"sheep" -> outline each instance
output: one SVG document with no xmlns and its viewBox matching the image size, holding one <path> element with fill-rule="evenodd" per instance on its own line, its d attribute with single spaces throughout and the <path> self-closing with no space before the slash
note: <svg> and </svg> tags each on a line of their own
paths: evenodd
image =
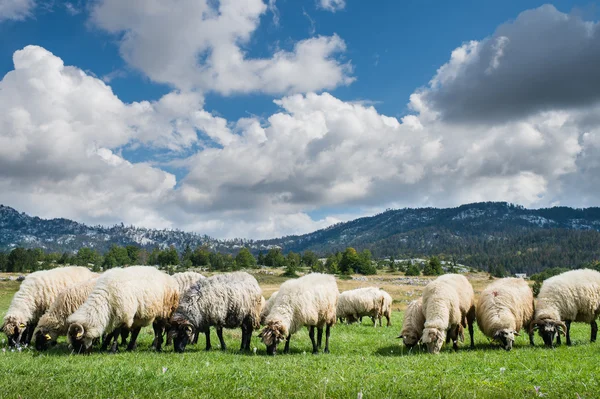
<svg viewBox="0 0 600 399">
<path fill-rule="evenodd" d="M 85 301 L 93 289 L 98 279 L 97 277 L 89 280 L 74 284 L 62 290 L 48 310 L 40 319 L 34 333 L 36 349 L 40 351 L 46 350 L 50 345 L 54 346 L 59 336 L 66 335 L 68 329 L 67 318 L 77 310 Z"/>
<path fill-rule="evenodd" d="M 573 321 L 591 323 L 591 342 L 595 342 L 597 335 L 598 328 L 596 320 L 600 312 L 600 272 L 588 269 L 580 269 L 566 272 L 548 279 L 544 281 L 537 298 L 534 319 L 530 325 L 530 332 L 538 329 L 539 333 L 547 347 L 551 347 L 556 336 L 557 345 L 561 345 L 560 334 L 566 334 L 567 345 L 571 345 L 570 326 Z"/>
<path fill-rule="evenodd" d="M 179 353 L 183 353 L 187 344 L 195 339 L 196 335 L 203 332 L 206 338 L 206 350 L 211 350 L 210 335 L 210 326 L 215 326 L 222 350 L 227 350 L 222 333 L 223 328 L 242 328 L 241 350 L 249 350 L 252 331 L 259 327 L 260 315 L 262 303 L 262 292 L 255 278 L 246 272 L 235 272 L 201 279 L 184 294 L 177 309 L 170 320 L 171 329 L 169 333 L 173 337 L 174 350 Z"/>
<path fill-rule="evenodd" d="M 180 299 L 184 294 L 185 292 L 199 280 L 205 278 L 202 274 L 195 272 L 184 272 L 180 273 L 176 273 L 172 276 L 176 281 L 179 287 Z M 155 323 L 154 322 L 153 327 L 155 335 L 155 342 L 153 342 L 153 346 L 156 346 L 159 334 L 162 337 L 170 328 L 169 324 Z M 169 346 L 172 342 L 171 335 L 167 334 L 166 345 Z M 197 343 L 198 336 L 196 335 L 193 345 Z"/>
<path fill-rule="evenodd" d="M 398 338 L 402 338 L 404 345 L 411 350 L 420 340 L 423 332 L 425 322 L 425 318 L 423 311 L 422 298 L 411 301 L 404 312 L 404 317 L 402 329 Z"/>
<path fill-rule="evenodd" d="M 452 338 L 454 350 L 458 349 L 457 340 L 464 336 L 461 327 L 468 325 L 471 341 L 471 348 L 474 348 L 473 323 L 475 317 L 474 294 L 472 286 L 464 276 L 456 274 L 446 274 L 429 283 L 424 289 L 423 298 L 423 311 L 425 319 L 422 341 L 427 347 L 429 352 L 435 354 L 439 352 L 446 338 L 446 343 Z"/>
<path fill-rule="evenodd" d="M 267 355 L 276 355 L 277 344 L 286 339 L 284 353 L 289 353 L 289 345 L 291 336 L 303 326 L 310 326 L 309 333 L 313 348 L 312 354 L 317 354 L 322 342 L 323 327 L 326 326 L 326 340 L 324 353 L 329 353 L 330 328 L 336 323 L 336 310 L 339 293 L 334 276 L 324 274 L 312 273 L 297 279 L 289 280 L 282 284 L 269 313 L 265 319 L 265 327 L 259 336 L 267 348 Z M 316 326 L 318 330 L 318 340 L 315 342 L 314 331 Z"/>
<path fill-rule="evenodd" d="M 19 291 L 15 294 L 5 317 L 2 329 L 8 338 L 9 345 L 14 346 L 22 343 L 29 344 L 32 338 L 34 330 L 39 320 L 52 304 L 60 292 L 69 285 L 90 279 L 97 274 L 84 267 L 63 267 L 50 270 L 34 272 L 27 276 L 21 284 Z"/>
<path fill-rule="evenodd" d="M 380 289 L 380 293 L 383 297 L 383 303 L 382 310 L 379 317 L 379 323 L 381 327 L 381 316 L 385 317 L 387 321 L 386 327 L 390 327 L 392 325 L 391 322 L 391 316 L 393 299 L 392 299 L 391 295 L 382 289 Z"/>
<path fill-rule="evenodd" d="M 337 305 L 336 315 L 338 319 L 347 319 L 348 323 L 356 322 L 361 316 L 370 316 L 375 327 L 377 318 L 381 326 L 381 319 L 384 308 L 384 304 L 389 300 L 386 311 L 388 315 L 388 326 L 389 324 L 389 313 L 391 306 L 391 297 L 384 291 L 374 287 L 367 287 L 346 291 L 340 294 Z M 385 297 L 384 293 L 386 294 L 388 298 Z"/>
<path fill-rule="evenodd" d="M 532 291 L 528 284 L 521 278 L 502 278 L 487 286 L 480 296 L 476 308 L 476 317 L 479 328 L 486 336 L 501 343 L 502 347 L 507 351 L 511 350 L 516 336 L 520 336 L 519 332 L 524 326 L 528 327 L 532 320 L 534 312 L 534 300 Z M 533 345 L 533 333 L 529 333 L 530 345 Z"/>
<path fill-rule="evenodd" d="M 115 339 L 111 348 L 111 352 L 116 352 L 118 347 L 116 337 L 121 327 L 131 329 L 131 338 L 127 347 L 128 351 L 135 349 L 137 337 L 142 327 L 149 325 L 155 321 L 162 322 L 167 321 L 179 304 L 179 288 L 175 280 L 170 276 L 150 266 L 130 266 L 132 267 L 111 269 L 100 276 L 93 290 L 86 300 L 67 320 L 69 327 L 67 337 L 69 342 L 76 353 L 88 353 L 94 339 L 101 337 L 105 333 L 110 333 Z M 162 336 L 158 341 L 155 349 L 160 352 L 162 341 Z"/>
<path fill-rule="evenodd" d="M 278 294 L 278 291 L 275 291 L 269 298 L 266 302 L 262 308 L 261 313 L 261 322 L 260 320 L 261 325 L 264 325 L 266 317 L 269 313 Z"/>
</svg>

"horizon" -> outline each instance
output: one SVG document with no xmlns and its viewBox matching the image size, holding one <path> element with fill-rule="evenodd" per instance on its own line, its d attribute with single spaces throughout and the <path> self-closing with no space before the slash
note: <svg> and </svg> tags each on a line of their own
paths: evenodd
<svg viewBox="0 0 600 399">
<path fill-rule="evenodd" d="M 534 209 L 562 206 L 578 209 L 597 207 L 600 143 L 600 31 L 597 2 L 564 1 L 544 2 L 495 1 L 484 4 L 438 4 L 432 13 L 429 4 L 390 2 L 375 5 L 351 0 L 314 0 L 299 2 L 248 0 L 211 1 L 183 0 L 176 9 L 152 1 L 123 4 L 120 0 L 76 0 L 60 3 L 31 0 L 13 0 L 0 8 L 0 86 L 0 172 L 0 203 L 45 219 L 62 218 L 90 225 L 124 225 L 195 232 L 224 240 L 246 237 L 258 240 L 304 234 L 392 209 L 451 208 L 482 202 L 507 202 Z"/>
</svg>

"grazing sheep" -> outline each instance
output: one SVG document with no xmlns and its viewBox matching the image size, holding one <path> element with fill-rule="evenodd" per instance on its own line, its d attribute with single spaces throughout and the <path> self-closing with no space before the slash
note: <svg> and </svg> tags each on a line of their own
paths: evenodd
<svg viewBox="0 0 600 399">
<path fill-rule="evenodd" d="M 391 297 L 384 291 L 374 287 L 366 287 L 342 292 L 339 296 L 337 306 L 336 314 L 339 319 L 346 319 L 349 323 L 356 322 L 360 317 L 367 316 L 371 317 L 375 327 L 376 321 L 377 319 L 382 326 L 381 319 L 387 299 L 384 294 L 390 299 L 386 309 L 389 315 L 391 305 Z M 389 324 L 389 316 L 388 317 L 388 326 Z"/>
<path fill-rule="evenodd" d="M 546 346 L 551 347 L 556 336 L 557 345 L 561 345 L 560 334 L 566 334 L 567 345 L 571 345 L 570 326 L 573 321 L 578 322 L 591 323 L 591 342 L 595 342 L 597 335 L 598 328 L 596 320 L 600 312 L 600 272 L 588 269 L 580 269 L 566 272 L 548 279 L 544 281 L 537 298 L 534 319 L 530 325 L 530 333 L 537 328 Z"/>
<path fill-rule="evenodd" d="M 312 273 L 297 279 L 288 280 L 282 284 L 269 313 L 265 319 L 265 327 L 259 335 L 266 346 L 268 355 L 274 355 L 278 344 L 285 339 L 286 341 L 284 353 L 289 353 L 290 336 L 304 326 L 310 326 L 309 333 L 313 348 L 313 354 L 318 353 L 318 349 L 321 345 L 323 329 L 326 325 L 326 340 L 324 352 L 329 354 L 330 327 L 336 323 L 336 310 L 339 293 L 334 277 L 330 275 Z M 314 332 L 316 326 L 318 330 L 318 341 L 315 341 Z"/>
<path fill-rule="evenodd" d="M 473 324 L 475 317 L 474 294 L 472 286 L 464 276 L 456 274 L 446 274 L 429 283 L 424 289 L 423 298 L 423 311 L 425 319 L 422 341 L 427 347 L 430 353 L 439 353 L 444 342 L 452 339 L 454 349 L 458 349 L 457 343 L 458 337 L 463 338 L 461 326 L 465 328 L 468 323 L 472 349 L 474 347 Z"/>
<path fill-rule="evenodd" d="M 62 290 L 48 310 L 40 319 L 34 333 L 36 349 L 40 351 L 48 349 L 50 345 L 54 346 L 59 336 L 66 335 L 68 330 L 67 318 L 77 310 L 85 301 L 94 288 L 98 278 L 94 278 L 89 280 L 80 282 L 72 285 Z"/>
<path fill-rule="evenodd" d="M 534 300 L 532 291 L 528 284 L 521 278 L 502 278 L 487 286 L 480 296 L 476 308 L 476 317 L 479 328 L 486 336 L 500 342 L 505 350 L 511 351 L 515 338 L 523 327 L 528 327 L 532 320 L 534 312 Z M 533 333 L 530 333 L 530 342 L 533 346 Z"/>
<path fill-rule="evenodd" d="M 266 302 L 262 308 L 261 313 L 261 325 L 264 325 L 265 320 L 271 309 L 278 294 L 278 291 L 275 291 L 269 298 Z"/>
<path fill-rule="evenodd" d="M 136 345 L 136 341 L 141 328 L 155 322 L 166 322 L 178 306 L 179 296 L 179 288 L 175 280 L 170 276 L 150 266 L 131 266 L 133 267 L 111 269 L 100 276 L 93 290 L 85 302 L 66 320 L 69 325 L 67 338 L 76 353 L 84 353 L 90 350 L 93 340 L 107 333 L 115 338 L 111 349 L 114 353 L 117 349 L 116 337 L 121 327 L 127 327 L 131 332 L 131 337 L 126 350 L 133 350 Z M 156 350 L 161 350 L 162 336 L 156 346 Z"/>
<path fill-rule="evenodd" d="M 22 343 L 29 344 L 33 335 L 34 330 L 39 320 L 52 304 L 61 291 L 70 285 L 87 280 L 97 275 L 84 267 L 63 267 L 50 270 L 34 272 L 27 276 L 14 296 L 10 306 L 4 318 L 4 323 L 2 329 L 7 335 L 10 346 L 18 345 Z"/>
<path fill-rule="evenodd" d="M 402 338 L 405 346 L 410 349 L 414 347 L 420 340 L 423 332 L 425 321 L 425 317 L 423 313 L 422 298 L 411 301 L 405 310 L 402 329 L 398 338 Z"/>
<path fill-rule="evenodd" d="M 215 326 L 222 350 L 226 350 L 226 345 L 223 339 L 222 328 L 242 328 L 242 335 L 241 350 L 249 350 L 252 331 L 259 327 L 262 300 L 262 292 L 255 278 L 246 272 L 234 272 L 201 279 L 184 294 L 176 311 L 170 319 L 171 329 L 169 333 L 173 338 L 174 350 L 180 353 L 184 352 L 186 345 L 193 340 L 197 334 L 203 332 L 206 338 L 206 350 L 211 350 L 210 335 L 210 326 Z"/>
</svg>

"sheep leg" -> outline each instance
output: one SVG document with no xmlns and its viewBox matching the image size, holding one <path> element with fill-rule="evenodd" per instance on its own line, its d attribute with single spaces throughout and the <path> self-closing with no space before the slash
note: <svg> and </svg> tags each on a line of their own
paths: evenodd
<svg viewBox="0 0 600 399">
<path fill-rule="evenodd" d="M 123 346 L 127 345 L 127 340 L 129 336 L 129 329 L 125 328 L 121 328 L 120 336 L 121 338 L 121 345 Z"/>
<path fill-rule="evenodd" d="M 250 347 L 250 341 L 252 333 L 252 328 L 247 324 L 249 323 L 243 323 L 241 327 L 242 329 L 242 339 L 240 351 L 245 351 L 243 350 L 249 351 Z"/>
<path fill-rule="evenodd" d="M 556 343 L 557 345 L 561 345 L 561 340 L 560 333 L 557 333 L 556 336 Z"/>
<path fill-rule="evenodd" d="M 127 351 L 131 351 L 135 349 L 137 345 L 136 346 L 136 341 L 141 329 L 141 327 L 136 327 L 135 329 L 131 330 L 131 337 L 130 341 L 127 346 Z M 116 343 L 117 339 L 115 336 L 115 341 Z"/>
<path fill-rule="evenodd" d="M 391 319 L 390 315 L 391 316 L 389 312 L 385 314 L 385 318 L 387 319 L 387 323 L 386 327 L 390 327 L 391 325 Z"/>
<path fill-rule="evenodd" d="M 163 341 L 163 336 L 164 324 L 161 322 L 154 322 L 153 324 L 153 328 L 155 336 L 152 346 L 155 350 L 155 351 L 160 352 L 161 350 L 162 344 L 164 340 Z"/>
<path fill-rule="evenodd" d="M 571 346 L 572 344 L 570 336 L 570 330 L 571 322 L 570 320 L 566 320 L 565 323 L 567 328 L 566 329 L 566 341 L 568 346 Z"/>
<path fill-rule="evenodd" d="M 314 326 L 310 326 L 309 335 L 312 343 L 313 349 L 312 353 L 314 354 L 318 354 L 318 349 L 317 344 L 315 338 L 315 328 Z"/>
<path fill-rule="evenodd" d="M 326 327 L 326 339 L 325 344 L 324 353 L 329 353 L 329 347 L 330 329 L 331 325 L 328 324 Z"/>
<path fill-rule="evenodd" d="M 535 346 L 534 339 L 534 333 L 532 330 L 529 334 L 529 338 L 530 344 L 531 346 Z"/>
<path fill-rule="evenodd" d="M 212 346 L 211 347 L 210 336 L 210 330 L 208 327 L 205 331 L 206 342 L 206 346 L 205 350 L 208 351 L 210 350 Z"/>
<path fill-rule="evenodd" d="M 25 341 L 25 344 L 28 345 L 30 344 L 33 336 L 33 334 L 35 327 L 34 325 L 28 325 L 27 328 L 27 333 Z"/>
<path fill-rule="evenodd" d="M 595 342 L 597 337 L 598 327 L 597 323 L 595 320 L 590 323 L 591 325 L 591 342 Z"/>
<path fill-rule="evenodd" d="M 226 346 L 225 342 L 223 338 L 223 332 L 222 327 L 216 327 L 217 335 L 220 341 L 221 348 L 222 352 L 226 350 Z"/>
<path fill-rule="evenodd" d="M 196 344 L 198 343 L 199 335 L 200 334 L 194 334 L 194 338 L 192 342 L 192 344 Z M 168 340 L 170 339 L 168 335 Z"/>
<path fill-rule="evenodd" d="M 284 354 L 289 354 L 290 350 L 290 346 L 291 334 L 289 334 L 286 339 L 286 341 L 284 349 Z"/>
<path fill-rule="evenodd" d="M 470 348 L 473 349 L 475 348 L 474 339 L 474 335 L 473 320 L 470 320 L 468 324 L 468 328 L 470 337 Z M 464 332 L 463 334 L 463 339 L 464 337 Z"/>
<path fill-rule="evenodd" d="M 376 327 L 376 319 L 375 317 L 371 317 L 372 323 L 373 321 L 373 326 Z"/>
<path fill-rule="evenodd" d="M 119 335 L 120 329 L 121 328 L 117 328 L 107 336 L 107 346 L 112 340 L 111 350 L 110 348 L 110 353 L 114 353 L 118 352 L 118 342 L 116 337 Z"/>
<path fill-rule="evenodd" d="M 320 349 L 322 347 L 322 343 L 323 329 L 322 327 L 317 327 L 317 347 Z"/>
<path fill-rule="evenodd" d="M 379 326 L 382 327 L 382 316 L 380 313 L 378 316 Z"/>
</svg>

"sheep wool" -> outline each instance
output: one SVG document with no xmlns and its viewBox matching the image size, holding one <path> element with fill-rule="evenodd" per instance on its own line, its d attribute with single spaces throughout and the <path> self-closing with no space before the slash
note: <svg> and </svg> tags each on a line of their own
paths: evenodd
<svg viewBox="0 0 600 399">
<path fill-rule="evenodd" d="M 9 338 L 9 344 L 14 345 L 20 344 L 23 337 L 26 344 L 30 342 L 35 327 L 42 316 L 49 308 L 63 289 L 73 284 L 90 279 L 97 275 L 84 267 L 62 267 L 44 271 L 40 271 L 29 274 L 21 284 L 19 290 L 14 296 L 4 319 L 3 330 Z"/>
<path fill-rule="evenodd" d="M 116 331 L 122 327 L 127 327 L 132 333 L 127 349 L 132 351 L 141 328 L 150 324 L 154 321 L 167 321 L 179 304 L 179 287 L 172 277 L 150 266 L 130 266 L 132 267 L 111 269 L 100 276 L 93 290 L 86 300 L 67 320 L 69 326 L 67 338 L 77 353 L 81 353 L 89 350 L 93 340 L 100 337 L 105 333 L 110 333 Z M 112 351 L 116 351 L 116 345 L 113 345 Z M 161 350 L 159 344 L 156 350 Z"/>
<path fill-rule="evenodd" d="M 480 296 L 476 308 L 476 317 L 479 328 L 486 336 L 500 342 L 505 350 L 511 350 L 515 339 L 514 335 L 519 335 L 519 331 L 524 327 L 528 327 L 533 318 L 534 308 L 534 300 L 532 291 L 526 281 L 521 278 L 502 278 L 487 286 Z M 533 343 L 533 336 L 530 334 L 530 342 Z"/>
<path fill-rule="evenodd" d="M 402 329 L 398 338 L 402 338 L 405 346 L 412 348 L 418 343 L 421 338 L 423 331 L 425 322 L 425 318 L 423 311 L 422 298 L 411 301 L 405 310 Z"/>
<path fill-rule="evenodd" d="M 66 335 L 68 330 L 67 318 L 77 310 L 85 301 L 92 291 L 98 279 L 96 276 L 95 278 L 74 284 L 64 289 L 58 296 L 47 312 L 40 319 L 34 333 L 36 349 L 41 350 L 47 349 L 49 344 L 55 344 L 58 337 Z"/>
<path fill-rule="evenodd" d="M 265 320 L 267 315 L 269 314 L 272 307 L 278 294 L 278 291 L 275 291 L 269 298 L 266 302 L 262 308 L 261 313 L 261 325 L 264 325 Z"/>
<path fill-rule="evenodd" d="M 339 293 L 334 277 L 326 274 L 312 273 L 297 279 L 288 280 L 282 284 L 269 313 L 265 319 L 265 327 L 261 332 L 260 337 L 267 347 L 267 354 L 275 355 L 277 344 L 286 339 L 285 352 L 289 352 L 289 342 L 291 335 L 304 326 L 310 326 L 309 333 L 313 346 L 313 353 L 317 353 L 321 342 L 323 327 L 326 326 L 326 342 L 324 352 L 329 353 L 329 343 L 330 329 L 336 322 L 336 310 Z M 318 328 L 318 343 L 314 338 L 314 327 Z"/>
<path fill-rule="evenodd" d="M 179 287 L 180 297 L 192 286 L 197 283 L 198 280 L 205 278 L 202 274 L 195 272 L 184 272 L 182 273 L 177 273 L 172 276 L 176 281 Z"/>
<path fill-rule="evenodd" d="M 600 272 L 588 269 L 581 269 L 566 272 L 550 278 L 544 281 L 537 298 L 534 320 L 531 324 L 530 330 L 538 329 L 546 346 L 552 346 L 555 336 L 558 344 L 560 344 L 560 334 L 566 332 L 567 345 L 571 345 L 570 330 L 570 323 L 575 322 L 591 323 L 591 341 L 595 342 L 598 329 L 596 320 L 600 312 Z"/>
<path fill-rule="evenodd" d="M 425 316 L 425 323 L 422 338 L 422 342 L 426 344 L 430 353 L 439 353 L 448 333 L 453 339 L 454 349 L 458 348 L 456 340 L 461 334 L 460 325 L 464 327 L 468 324 L 471 337 L 471 347 L 474 347 L 473 330 L 473 322 L 475 318 L 474 293 L 472 286 L 464 276 L 456 274 L 446 274 L 429 283 L 424 289 L 423 298 L 423 312 Z"/>
<path fill-rule="evenodd" d="M 233 272 L 235 273 L 222 274 L 199 280 L 182 297 L 178 308 L 171 318 L 170 323 L 172 327 L 170 334 L 173 335 L 174 347 L 177 352 L 183 352 L 187 344 L 200 332 L 204 332 L 206 337 L 206 349 L 211 349 L 209 329 L 211 325 L 216 327 L 222 350 L 227 349 L 221 333 L 223 328 L 242 328 L 242 350 L 249 350 L 251 335 L 253 330 L 259 327 L 262 304 L 262 291 L 255 278 L 246 272 Z"/>
</svg>

